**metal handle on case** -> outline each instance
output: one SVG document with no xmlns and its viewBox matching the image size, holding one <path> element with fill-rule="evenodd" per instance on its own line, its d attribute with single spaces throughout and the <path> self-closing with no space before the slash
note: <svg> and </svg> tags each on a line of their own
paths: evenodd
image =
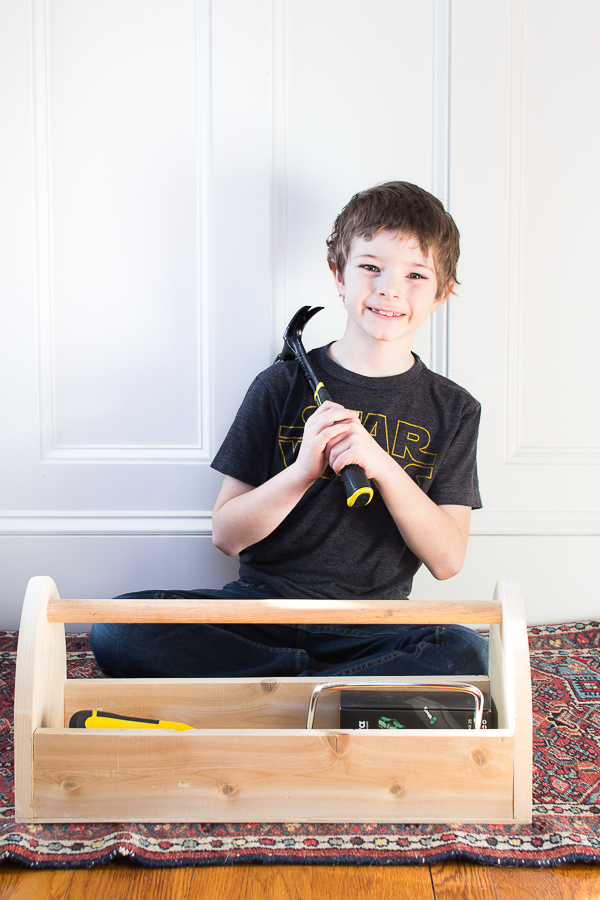
<svg viewBox="0 0 600 900">
<path fill-rule="evenodd" d="M 353 689 L 368 690 L 380 689 L 405 691 L 417 687 L 422 689 L 443 691 L 452 690 L 467 693 L 473 696 L 475 702 L 474 729 L 481 729 L 485 700 L 484 695 L 478 687 L 462 682 L 431 683 L 426 681 L 412 681 L 399 684 L 385 682 L 370 683 L 359 682 L 325 683 L 315 686 L 310 696 L 306 728 L 310 731 L 313 727 L 318 699 L 324 691 Z"/>
</svg>

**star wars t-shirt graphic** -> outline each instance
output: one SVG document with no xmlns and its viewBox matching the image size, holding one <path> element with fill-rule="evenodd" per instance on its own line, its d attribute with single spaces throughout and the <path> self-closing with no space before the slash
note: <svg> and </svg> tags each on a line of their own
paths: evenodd
<svg viewBox="0 0 600 900">
<path fill-rule="evenodd" d="M 392 455 L 414 480 L 422 487 L 422 479 L 432 479 L 437 453 L 430 451 L 431 435 L 425 427 L 398 419 L 393 426 L 390 445 L 390 432 L 387 414 L 359 411 L 361 422 L 368 432 L 388 454 Z M 286 467 L 290 466 L 296 459 L 302 440 L 304 425 L 280 425 L 278 435 L 278 444 Z M 304 408 L 301 418 L 304 423 L 317 406 L 312 405 Z M 333 472 L 329 467 L 322 477 L 329 478 L 335 477 Z"/>
</svg>

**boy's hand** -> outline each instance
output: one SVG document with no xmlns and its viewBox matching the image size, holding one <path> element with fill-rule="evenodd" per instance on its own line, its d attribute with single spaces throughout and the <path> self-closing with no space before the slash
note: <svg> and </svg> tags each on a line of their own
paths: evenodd
<svg viewBox="0 0 600 900">
<path fill-rule="evenodd" d="M 389 466 L 390 458 L 388 454 L 366 430 L 357 416 L 347 420 L 347 427 L 344 432 L 332 437 L 327 446 L 327 453 L 330 466 L 338 475 L 347 465 L 356 464 L 363 468 L 368 478 L 373 479 L 381 478 L 384 469 Z M 347 409 L 346 414 L 351 413 Z"/>
<path fill-rule="evenodd" d="M 328 463 L 331 464 L 330 451 L 333 442 L 343 439 L 350 429 L 357 424 L 362 428 L 359 421 L 359 415 L 357 411 L 348 410 L 339 404 L 327 400 L 323 405 L 310 415 L 306 422 L 298 456 L 294 465 L 298 467 L 298 471 L 308 484 L 312 484 L 324 473 Z"/>
</svg>

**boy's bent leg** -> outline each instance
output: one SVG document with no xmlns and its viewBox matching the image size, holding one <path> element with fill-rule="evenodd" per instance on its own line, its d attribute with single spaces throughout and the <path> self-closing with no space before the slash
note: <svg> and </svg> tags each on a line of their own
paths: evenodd
<svg viewBox="0 0 600 900">
<path fill-rule="evenodd" d="M 182 624 L 96 624 L 91 629 L 90 642 L 98 664 L 104 673 L 112 677 L 263 677 L 278 675 L 295 676 L 307 668 L 307 652 L 286 645 L 284 632 L 276 626 Z M 235 583 L 222 590 L 184 591 L 150 591 L 121 595 L 121 598 L 228 598 L 244 596 L 270 596 L 266 592 Z"/>
<path fill-rule="evenodd" d="M 305 652 L 286 648 L 271 647 L 236 632 L 236 626 L 219 626 L 196 624 L 97 624 L 92 627 L 90 638 L 93 652 L 101 669 L 110 677 L 171 677 L 178 678 L 211 677 L 265 677 L 279 675 L 295 676 L 306 667 L 307 661 Z"/>
<path fill-rule="evenodd" d="M 430 675 L 488 675 L 488 641 L 483 635 L 463 626 L 451 625 L 378 626 L 346 627 L 340 626 L 300 626 L 300 631 L 304 631 L 304 639 L 298 646 L 305 646 L 310 657 L 319 661 L 318 674 L 325 677 L 344 677 L 412 675 L 422 677 Z M 303 675 L 317 674 L 309 668 Z"/>
</svg>

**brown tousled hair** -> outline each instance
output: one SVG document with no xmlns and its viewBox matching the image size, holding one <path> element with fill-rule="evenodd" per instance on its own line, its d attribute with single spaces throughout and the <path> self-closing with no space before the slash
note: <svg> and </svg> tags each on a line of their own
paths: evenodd
<svg viewBox="0 0 600 900">
<path fill-rule="evenodd" d="M 353 241 L 357 236 L 370 241 L 379 232 L 385 230 L 412 237 L 418 241 L 424 256 L 432 254 L 438 283 L 437 298 L 443 294 L 451 281 L 457 284 L 456 269 L 459 253 L 459 233 L 453 219 L 436 197 L 416 185 L 406 182 L 397 181 L 385 183 L 355 194 L 335 220 L 333 231 L 327 241 L 329 266 L 334 264 L 342 279 Z"/>
</svg>

